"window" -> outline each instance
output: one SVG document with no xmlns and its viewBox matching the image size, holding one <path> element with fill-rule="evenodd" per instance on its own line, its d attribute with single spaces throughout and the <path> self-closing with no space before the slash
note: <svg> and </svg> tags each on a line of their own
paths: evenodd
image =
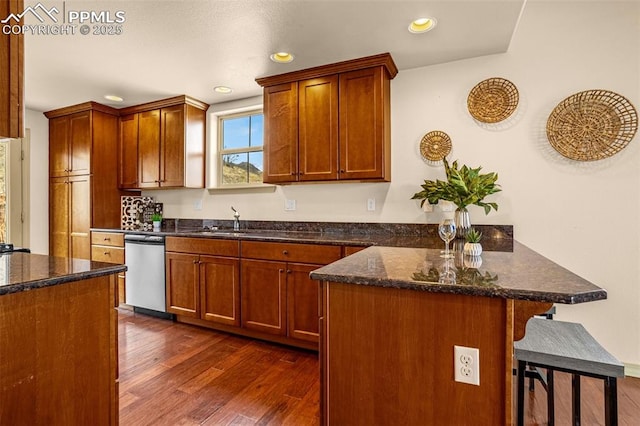
<svg viewBox="0 0 640 426">
<path fill-rule="evenodd" d="M 220 186 L 232 186 L 262 184 L 263 178 L 263 115 L 261 109 L 252 111 L 222 116 L 219 119 L 218 127 Z"/>
</svg>

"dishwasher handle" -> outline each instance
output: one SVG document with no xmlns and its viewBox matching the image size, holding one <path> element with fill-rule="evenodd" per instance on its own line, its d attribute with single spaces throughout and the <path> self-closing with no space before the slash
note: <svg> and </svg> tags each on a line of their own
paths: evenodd
<svg viewBox="0 0 640 426">
<path fill-rule="evenodd" d="M 165 241 L 165 236 L 137 235 L 125 235 L 124 240 L 126 244 L 131 244 L 154 245 L 164 245 Z"/>
</svg>

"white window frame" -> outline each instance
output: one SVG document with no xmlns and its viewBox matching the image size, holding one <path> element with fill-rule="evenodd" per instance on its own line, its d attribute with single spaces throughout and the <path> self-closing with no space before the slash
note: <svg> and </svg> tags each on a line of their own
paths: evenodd
<svg viewBox="0 0 640 426">
<path fill-rule="evenodd" d="M 256 149 L 252 147 L 230 150 L 222 150 L 222 128 L 221 123 L 222 119 L 258 114 L 264 114 L 262 103 L 237 108 L 212 112 L 209 117 L 210 139 L 211 154 L 208 158 L 209 164 L 208 168 L 209 174 L 209 181 L 207 186 L 210 192 L 218 190 L 249 189 L 264 188 L 270 191 L 274 190 L 274 185 L 261 183 L 222 184 L 223 162 L 223 155 L 235 152 L 263 152 L 264 145 Z"/>
</svg>

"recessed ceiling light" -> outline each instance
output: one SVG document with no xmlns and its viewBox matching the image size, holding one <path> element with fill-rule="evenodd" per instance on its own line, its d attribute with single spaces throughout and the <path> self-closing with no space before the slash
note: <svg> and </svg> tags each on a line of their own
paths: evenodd
<svg viewBox="0 0 640 426">
<path fill-rule="evenodd" d="M 228 94 L 232 92 L 232 89 L 226 86 L 215 86 L 213 90 L 218 93 L 224 94 Z"/>
<path fill-rule="evenodd" d="M 119 96 L 113 95 L 105 95 L 104 98 L 111 101 L 116 102 L 122 102 L 123 100 L 123 98 Z"/>
<path fill-rule="evenodd" d="M 408 30 L 412 33 L 423 33 L 429 31 L 435 27 L 438 21 L 434 18 L 420 18 L 415 20 L 409 25 Z"/>
<path fill-rule="evenodd" d="M 294 57 L 291 53 L 285 52 L 279 52 L 271 54 L 270 57 L 271 60 L 277 63 L 288 63 L 292 61 L 293 61 Z"/>
</svg>

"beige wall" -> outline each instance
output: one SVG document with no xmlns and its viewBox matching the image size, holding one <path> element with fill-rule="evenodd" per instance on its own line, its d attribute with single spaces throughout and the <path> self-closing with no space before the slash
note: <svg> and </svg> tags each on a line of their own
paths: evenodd
<svg viewBox="0 0 640 426">
<path fill-rule="evenodd" d="M 30 169 L 29 184 L 30 198 L 29 202 L 30 222 L 30 241 L 25 243 L 33 253 L 48 254 L 48 129 L 48 119 L 40 112 L 27 109 L 25 115 L 26 127 L 30 129 Z"/>
<path fill-rule="evenodd" d="M 583 323 L 601 343 L 623 361 L 640 365 L 640 262 L 638 213 L 640 200 L 640 155 L 638 135 L 621 153 L 609 159 L 592 163 L 573 162 L 562 157 L 548 145 L 545 134 L 546 121 L 551 111 L 562 99 L 578 91 L 601 88 L 612 90 L 626 96 L 636 107 L 640 108 L 640 2 L 557 2 L 529 0 L 508 53 L 403 71 L 392 81 L 392 182 L 372 184 L 327 184 L 284 186 L 268 192 L 242 192 L 191 190 L 144 192 L 164 203 L 167 217 L 232 219 L 231 204 L 241 212 L 241 219 L 281 220 L 436 223 L 440 218 L 440 212 L 425 214 L 410 198 L 424 178 L 443 177 L 443 169 L 424 164 L 417 146 L 425 132 L 438 129 L 447 132 L 453 140 L 452 159 L 499 173 L 503 191 L 492 198 L 501 207 L 486 217 L 479 207 L 470 209 L 473 223 L 514 224 L 517 239 L 577 274 L 608 290 L 609 298 L 605 301 L 559 308 L 559 318 Z M 497 126 L 482 126 L 475 123 L 466 111 L 466 98 L 470 89 L 481 80 L 498 75 L 516 83 L 520 93 L 520 104 L 514 118 Z M 37 213 L 34 203 L 41 205 L 47 193 L 42 189 L 40 197 L 33 191 L 32 212 Z M 286 198 L 297 200 L 297 211 L 283 211 Z M 376 198 L 376 212 L 367 212 L 367 198 Z M 203 210 L 195 210 L 194 202 L 203 201 Z"/>
</svg>

